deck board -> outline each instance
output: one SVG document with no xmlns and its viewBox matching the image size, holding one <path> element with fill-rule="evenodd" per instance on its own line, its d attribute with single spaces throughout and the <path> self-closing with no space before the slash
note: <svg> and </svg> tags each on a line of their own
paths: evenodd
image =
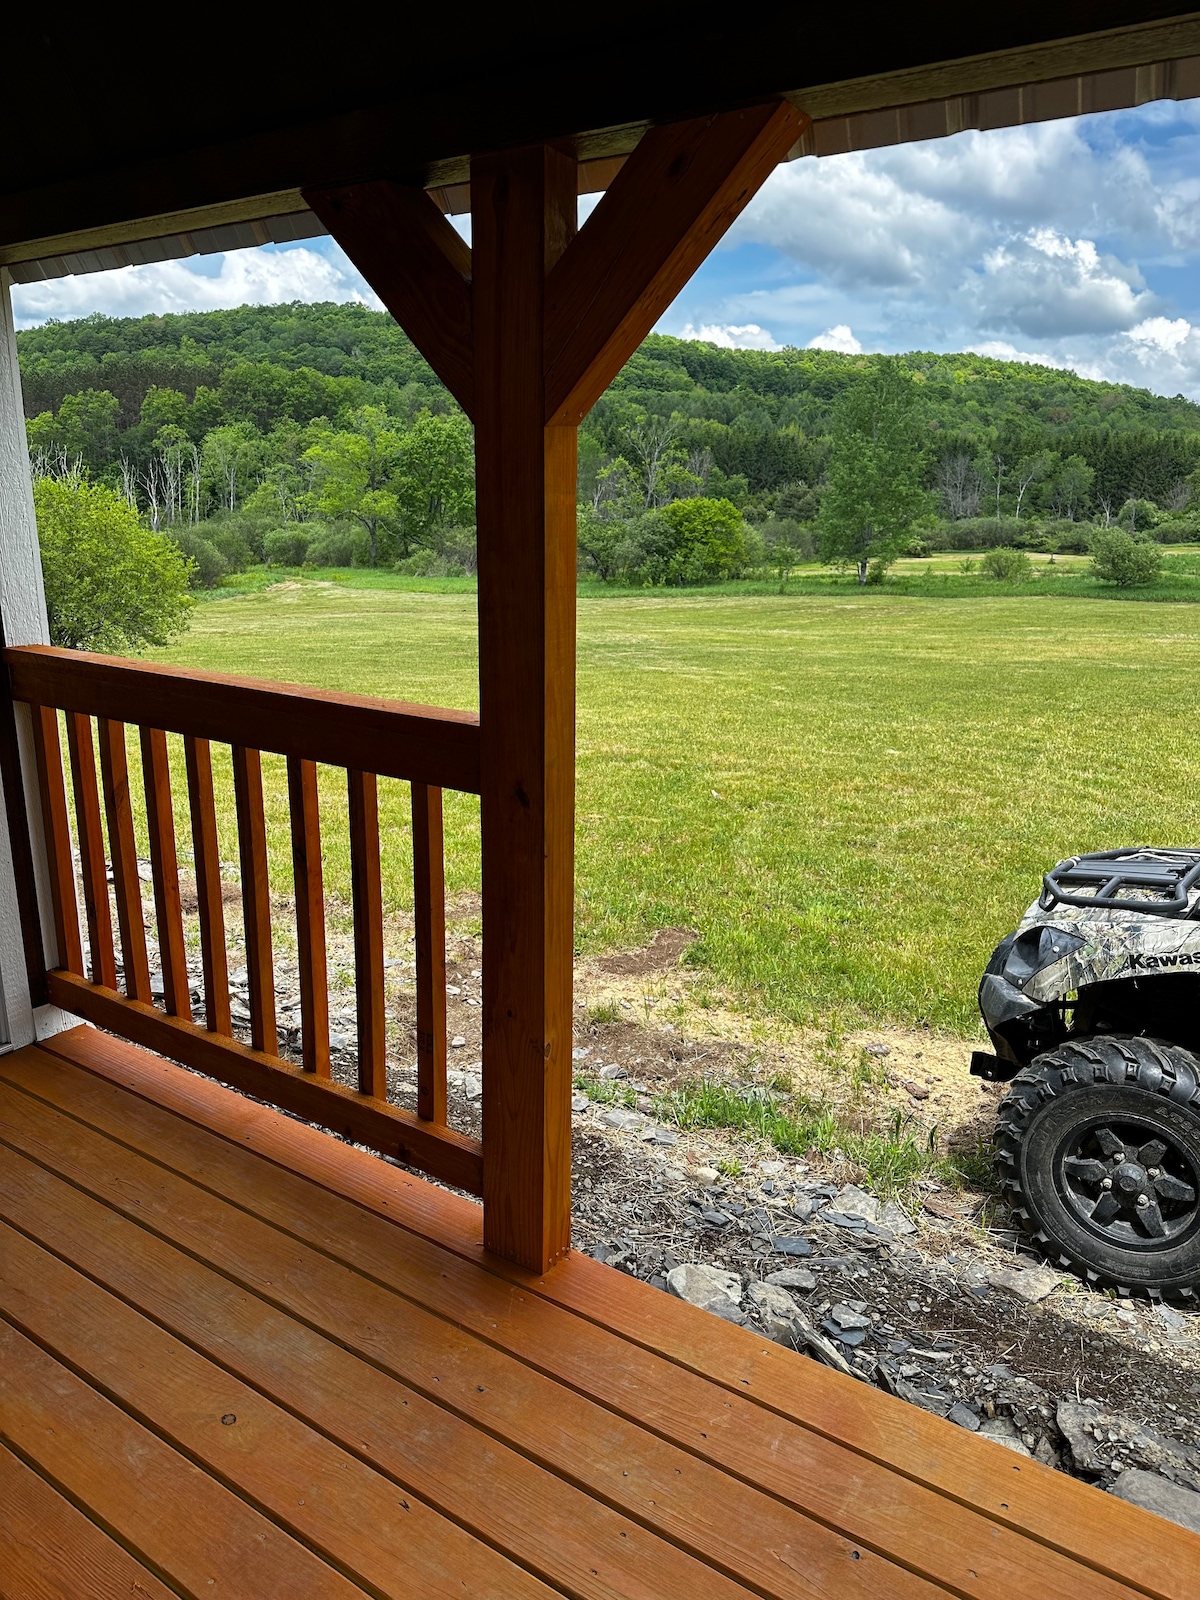
<svg viewBox="0 0 1200 1600">
<path fill-rule="evenodd" d="M 207 1482 L 198 1504 L 233 1502 L 228 1549 L 241 1557 L 237 1529 L 261 1526 L 304 1572 L 278 1593 L 662 1596 L 933 1600 L 938 1595 L 1105 1600 L 1136 1594 L 1183 1600 L 1200 1587 L 1200 1540 L 578 1256 L 539 1279 L 483 1255 L 476 1206 L 95 1030 L 78 1030 L 0 1059 L 0 1333 L 62 1380 L 63 1436 L 73 1438 L 73 1480 L 27 1418 L 22 1442 L 10 1440 L 9 1405 L 24 1414 L 10 1374 L 0 1433 L 97 1528 L 114 1532 L 130 1557 L 184 1588 L 195 1579 L 197 1527 L 183 1535 L 178 1559 L 138 1526 L 111 1523 L 113 1462 L 85 1421 L 99 1405 L 171 1467 Z M 235 1561 L 221 1573 L 227 1595 L 277 1592 Z"/>
</svg>

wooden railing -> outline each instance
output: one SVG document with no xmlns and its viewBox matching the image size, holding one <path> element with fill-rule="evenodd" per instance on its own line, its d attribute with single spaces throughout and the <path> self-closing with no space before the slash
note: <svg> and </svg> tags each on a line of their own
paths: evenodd
<svg viewBox="0 0 1200 1600">
<path fill-rule="evenodd" d="M 48 997 L 69 1012 L 473 1193 L 482 1193 L 481 1143 L 447 1127 L 445 945 L 442 789 L 479 793 L 479 728 L 473 715 L 36 647 L 4 651 L 13 698 L 30 706 L 59 965 L 47 974 Z M 378 776 L 407 779 L 412 793 L 418 1094 L 416 1114 L 388 1103 L 381 863 L 377 783 Z M 316 764 L 346 770 L 352 890 L 357 1016 L 357 1090 L 331 1078 L 324 897 Z M 273 941 L 261 760 L 263 750 L 286 757 L 301 1015 L 301 1064 L 280 1058 L 276 1019 Z M 213 742 L 231 746 L 251 1038 L 248 1045 L 234 1038 L 211 752 Z M 183 735 L 201 949 L 204 1024 L 192 1017 L 166 734 Z M 138 871 L 126 736 L 127 724 L 138 728 L 162 982 L 161 1006 L 154 1004 Z M 88 947 L 86 972 L 58 713 L 65 718 Z M 110 869 L 121 958 L 121 988 L 109 898 Z"/>
</svg>

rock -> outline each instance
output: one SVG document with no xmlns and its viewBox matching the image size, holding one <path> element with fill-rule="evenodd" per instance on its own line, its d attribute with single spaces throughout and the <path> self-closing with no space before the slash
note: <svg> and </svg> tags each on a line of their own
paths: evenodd
<svg viewBox="0 0 1200 1600">
<path fill-rule="evenodd" d="M 465 1037 L 460 1035 L 456 1035 L 450 1039 L 450 1047 L 455 1049 L 464 1047 L 466 1043 Z"/>
<path fill-rule="evenodd" d="M 814 1201 L 806 1196 L 796 1196 L 790 1207 L 791 1215 L 801 1221 L 807 1221 L 813 1214 L 816 1207 Z"/>
<path fill-rule="evenodd" d="M 805 1315 L 797 1307 L 789 1332 L 789 1341 L 796 1350 L 806 1352 L 814 1358 L 848 1376 L 861 1379 L 862 1375 L 858 1374 L 833 1343 L 814 1327 Z"/>
<path fill-rule="evenodd" d="M 826 1209 L 821 1212 L 822 1220 L 839 1227 L 854 1231 L 865 1232 L 868 1226 L 867 1221 L 861 1216 L 842 1213 L 834 1210 Z"/>
<path fill-rule="evenodd" d="M 811 1254 L 811 1246 L 808 1240 L 801 1236 L 782 1235 L 773 1237 L 770 1242 L 772 1250 L 789 1255 L 803 1257 Z"/>
<path fill-rule="evenodd" d="M 911 1098 L 921 1101 L 928 1099 L 930 1096 L 930 1090 L 926 1087 L 920 1085 L 912 1081 L 906 1081 L 903 1086 L 905 1090 Z"/>
<path fill-rule="evenodd" d="M 866 1222 L 879 1223 L 882 1209 L 881 1202 L 875 1196 L 855 1185 L 847 1184 L 834 1197 L 833 1201 L 836 1211 L 847 1216 L 860 1218 Z"/>
<path fill-rule="evenodd" d="M 845 1329 L 831 1319 L 826 1319 L 822 1324 L 823 1329 L 841 1343 L 854 1349 L 864 1343 L 867 1337 L 866 1331 L 862 1329 Z"/>
<path fill-rule="evenodd" d="M 1136 1468 L 1128 1468 L 1119 1475 L 1109 1493 L 1200 1534 L 1200 1493 L 1171 1482 L 1157 1474 Z"/>
<path fill-rule="evenodd" d="M 988 1264 L 987 1279 L 992 1286 L 1009 1292 L 1026 1303 L 1035 1304 L 1045 1299 L 1061 1283 L 1063 1275 L 1042 1264 L 1037 1264 L 1026 1267 L 1014 1267 Z"/>
<path fill-rule="evenodd" d="M 815 1289 L 817 1282 L 816 1276 L 806 1269 L 785 1269 L 769 1274 L 764 1281 L 767 1285 L 807 1292 Z"/>
<path fill-rule="evenodd" d="M 630 1109 L 621 1107 L 611 1107 L 601 1118 L 602 1123 L 607 1127 L 623 1131 L 630 1131 L 642 1127 L 643 1119 L 639 1113 Z"/>
<path fill-rule="evenodd" d="M 1128 1417 L 1106 1410 L 1096 1403 L 1063 1400 L 1058 1403 L 1056 1418 L 1059 1428 L 1068 1442 L 1075 1465 L 1081 1471 L 1098 1475 L 1111 1467 L 1117 1455 L 1124 1465 L 1152 1472 L 1168 1472 L 1189 1488 L 1200 1491 L 1200 1450 L 1191 1449 Z"/>
<path fill-rule="evenodd" d="M 627 1079 L 627 1070 L 618 1063 L 612 1063 L 601 1067 L 599 1077 L 606 1081 L 615 1081 Z"/>
<path fill-rule="evenodd" d="M 718 1310 L 722 1307 L 737 1310 L 742 1298 L 742 1282 L 737 1274 L 703 1264 L 684 1264 L 673 1269 L 667 1275 L 667 1290 L 677 1298 L 707 1310 Z"/>
<path fill-rule="evenodd" d="M 753 1283 L 747 1291 L 747 1298 L 755 1310 L 767 1335 L 776 1342 L 791 1343 L 792 1328 L 797 1316 L 798 1308 L 790 1295 L 781 1287 L 760 1283 Z"/>
<path fill-rule="evenodd" d="M 915 1225 L 897 1202 L 889 1201 L 881 1209 L 879 1217 L 879 1225 L 895 1235 L 908 1235 L 917 1232 Z"/>
<path fill-rule="evenodd" d="M 948 1420 L 969 1431 L 976 1432 L 980 1431 L 980 1419 L 978 1415 L 962 1402 L 956 1402 L 947 1413 Z"/>
<path fill-rule="evenodd" d="M 993 1418 L 985 1418 L 981 1420 L 977 1431 L 980 1437 L 986 1438 L 1026 1458 L 1031 1458 L 1031 1452 L 1022 1439 L 1019 1430 L 1010 1418 L 998 1416 Z"/>
<path fill-rule="evenodd" d="M 699 1187 L 712 1187 L 720 1182 L 720 1174 L 716 1169 L 705 1166 L 698 1166 L 690 1169 L 690 1177 Z"/>
<path fill-rule="evenodd" d="M 835 1304 L 830 1311 L 830 1317 L 837 1326 L 843 1330 L 868 1329 L 871 1325 L 871 1318 L 845 1304 Z"/>
<path fill-rule="evenodd" d="M 719 1228 L 724 1228 L 733 1220 L 727 1212 L 717 1209 L 705 1209 L 700 1213 L 704 1220 L 711 1226 Z"/>
<path fill-rule="evenodd" d="M 585 1059 L 590 1053 L 590 1047 L 576 1047 L 572 1049 L 572 1059 L 576 1061 Z"/>
<path fill-rule="evenodd" d="M 864 1053 L 881 1058 L 890 1055 L 890 1048 L 887 1044 L 880 1042 L 872 1042 L 864 1046 Z"/>
<path fill-rule="evenodd" d="M 573 1112 L 581 1112 L 585 1111 L 590 1103 L 588 1096 L 584 1093 L 577 1093 L 572 1096 L 571 1107 Z"/>
<path fill-rule="evenodd" d="M 464 1091 L 467 1100 L 476 1100 L 482 1097 L 482 1078 L 473 1074 L 465 1074 Z"/>
</svg>

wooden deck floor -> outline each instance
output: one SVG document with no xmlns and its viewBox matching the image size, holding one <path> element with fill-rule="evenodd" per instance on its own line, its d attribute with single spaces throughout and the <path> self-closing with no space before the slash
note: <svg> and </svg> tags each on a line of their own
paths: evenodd
<svg viewBox="0 0 1200 1600">
<path fill-rule="evenodd" d="M 166 1595 L 246 1597 L 580 1596 L 733 1600 L 733 1596 L 1102 1600 L 1137 1594 L 1192 1600 L 1200 1591 L 1200 1540 L 579 1256 L 539 1280 L 483 1257 L 477 1207 L 99 1032 L 82 1029 L 0 1059 L 0 1590 L 7 1600 Z"/>
</svg>

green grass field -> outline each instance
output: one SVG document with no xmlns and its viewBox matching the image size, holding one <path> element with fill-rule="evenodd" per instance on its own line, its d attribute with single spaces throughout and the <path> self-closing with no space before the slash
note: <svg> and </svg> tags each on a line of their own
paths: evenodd
<svg viewBox="0 0 1200 1600">
<path fill-rule="evenodd" d="M 1035 895 L 1041 870 L 1066 853 L 1138 842 L 1181 843 L 1200 838 L 1200 758 L 1192 699 L 1200 680 L 1200 615 L 1192 605 L 1021 594 L 935 599 L 844 587 L 818 594 L 756 595 L 698 592 L 580 597 L 577 941 L 582 950 L 639 944 L 658 926 L 689 925 L 701 933 L 691 957 L 746 1006 L 790 1021 L 884 1019 L 974 1030 L 974 991 L 985 956 Z M 476 703 L 474 594 L 371 578 L 336 584 L 295 583 L 213 600 L 198 609 L 191 632 L 162 658 L 191 666 L 470 708 Z M 402 910 L 411 898 L 405 787 L 384 786 L 387 903 Z M 478 803 L 464 797 L 448 806 L 448 878 L 452 891 L 477 885 Z M 346 893 L 344 806 L 336 773 L 326 774 L 330 888 Z M 267 761 L 274 867 L 284 888 L 288 866 L 281 763 Z"/>
</svg>

